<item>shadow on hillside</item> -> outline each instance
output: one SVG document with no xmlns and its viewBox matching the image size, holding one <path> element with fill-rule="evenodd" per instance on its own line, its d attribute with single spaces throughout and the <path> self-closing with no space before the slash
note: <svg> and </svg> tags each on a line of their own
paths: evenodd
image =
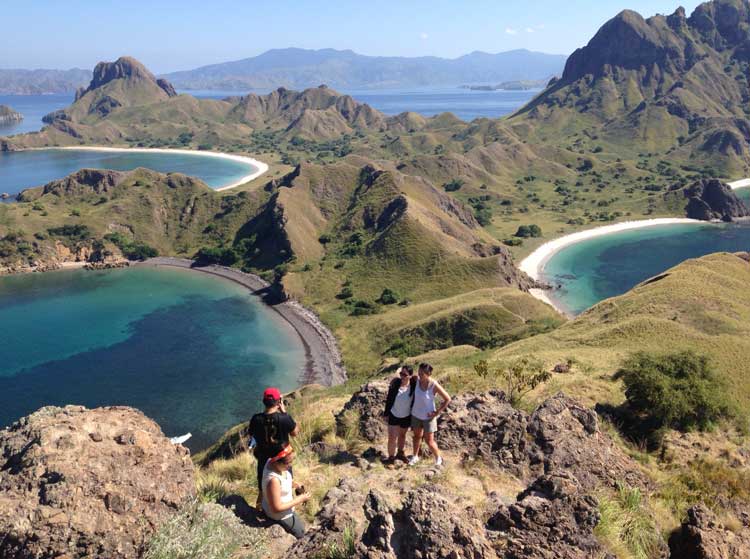
<svg viewBox="0 0 750 559">
<path fill-rule="evenodd" d="M 254 507 L 251 507 L 243 497 L 239 495 L 233 494 L 221 498 L 217 503 L 229 509 L 247 526 L 259 528 L 266 528 L 272 525 L 273 521 L 264 516 L 260 516 Z"/>
<path fill-rule="evenodd" d="M 663 431 L 653 418 L 639 416 L 633 412 L 627 404 L 616 406 L 609 404 L 597 403 L 594 410 L 613 425 L 625 439 L 637 447 L 651 451 L 658 450 L 661 446 Z"/>
</svg>

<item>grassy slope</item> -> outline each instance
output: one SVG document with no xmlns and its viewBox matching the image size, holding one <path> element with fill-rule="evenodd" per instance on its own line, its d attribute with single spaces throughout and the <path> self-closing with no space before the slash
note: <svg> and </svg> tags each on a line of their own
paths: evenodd
<svg viewBox="0 0 750 559">
<path fill-rule="evenodd" d="M 682 263 L 654 279 L 645 281 L 624 295 L 602 301 L 575 319 L 550 333 L 523 340 L 490 353 L 491 360 L 504 360 L 523 355 L 535 354 L 550 364 L 562 362 L 571 357 L 578 361 L 571 374 L 559 375 L 539 393 L 538 397 L 561 389 L 590 403 L 605 402 L 620 403 L 622 397 L 621 386 L 610 379 L 626 355 L 636 351 L 667 352 L 690 349 L 709 356 L 718 373 L 728 381 L 734 401 L 746 408 L 750 403 L 750 386 L 747 382 L 750 372 L 750 300 L 746 287 L 750 281 L 750 263 L 734 254 L 718 253 Z"/>
</svg>

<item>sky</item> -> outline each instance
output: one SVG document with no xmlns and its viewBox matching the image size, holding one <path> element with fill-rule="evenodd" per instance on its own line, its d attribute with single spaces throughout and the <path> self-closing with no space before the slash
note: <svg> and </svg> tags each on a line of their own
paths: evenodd
<svg viewBox="0 0 750 559">
<path fill-rule="evenodd" d="M 672 13 L 679 4 L 666 0 L 380 0 L 371 3 L 363 0 L 211 0 L 0 0 L 0 13 L 12 25 L 3 25 L 0 34 L 0 68 L 92 68 L 97 62 L 132 55 L 158 74 L 254 56 L 272 48 L 296 47 L 350 49 L 365 55 L 406 56 L 431 55 L 452 58 L 477 50 L 495 53 L 520 48 L 565 55 L 586 44 L 602 24 L 623 9 L 633 9 L 646 16 Z M 689 13 L 699 4 L 698 0 L 682 3 Z"/>
</svg>

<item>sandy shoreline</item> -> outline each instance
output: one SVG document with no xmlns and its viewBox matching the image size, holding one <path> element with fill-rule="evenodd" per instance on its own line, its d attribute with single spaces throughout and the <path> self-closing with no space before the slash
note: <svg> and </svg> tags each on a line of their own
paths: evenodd
<svg viewBox="0 0 750 559">
<path fill-rule="evenodd" d="M 663 225 L 704 223 L 700 221 L 687 218 L 657 218 L 644 220 L 630 221 L 597 227 L 590 229 L 569 234 L 545 243 L 539 247 L 520 262 L 519 269 L 535 280 L 542 280 L 543 271 L 546 264 L 557 252 L 566 247 L 588 239 L 624 231 Z M 563 314 L 567 314 L 565 310 L 553 302 L 543 289 L 531 289 L 529 294 L 550 305 Z"/>
<path fill-rule="evenodd" d="M 250 157 L 219 152 L 181 149 L 155 148 L 126 148 L 95 146 L 66 146 L 60 147 L 28 148 L 22 151 L 33 150 L 79 150 L 109 152 L 150 153 L 182 154 L 187 155 L 211 157 L 231 160 L 250 165 L 257 170 L 230 184 L 214 189 L 216 191 L 223 191 L 234 188 L 251 181 L 261 176 L 267 172 L 269 168 L 267 164 Z"/>
<path fill-rule="evenodd" d="M 747 178 L 743 179 L 727 183 L 728 186 L 733 190 L 741 188 L 750 187 L 750 178 Z"/>
<path fill-rule="evenodd" d="M 304 372 L 300 379 L 301 385 L 314 383 L 330 386 L 343 383 L 348 377 L 342 362 L 341 354 L 335 337 L 313 312 L 293 300 L 267 306 L 277 313 L 299 337 L 305 350 L 306 362 Z M 246 287 L 256 295 L 270 285 L 261 278 L 232 268 L 214 265 L 195 268 L 193 260 L 167 257 L 157 257 L 135 265 L 140 266 L 168 266 L 222 277 Z"/>
</svg>

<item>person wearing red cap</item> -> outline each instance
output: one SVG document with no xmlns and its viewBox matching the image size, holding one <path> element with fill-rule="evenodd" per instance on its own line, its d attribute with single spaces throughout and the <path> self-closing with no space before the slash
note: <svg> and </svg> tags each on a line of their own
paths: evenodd
<svg viewBox="0 0 750 559">
<path fill-rule="evenodd" d="M 294 454 L 291 445 L 286 445 L 277 452 L 266 461 L 262 477 L 262 507 L 266 515 L 277 522 L 289 533 L 297 538 L 301 538 L 305 531 L 304 523 L 294 509 L 308 501 L 312 495 L 304 491 L 304 487 L 294 481 L 291 470 Z"/>
<path fill-rule="evenodd" d="M 258 499 L 255 507 L 260 510 L 261 500 L 263 470 L 267 460 L 275 454 L 279 448 L 289 445 L 289 438 L 298 435 L 298 426 L 291 416 L 287 414 L 281 394 L 277 388 L 269 387 L 264 391 L 263 396 L 264 411 L 254 415 L 251 419 L 249 425 L 249 432 L 255 442 L 254 452 L 257 462 Z"/>
</svg>

